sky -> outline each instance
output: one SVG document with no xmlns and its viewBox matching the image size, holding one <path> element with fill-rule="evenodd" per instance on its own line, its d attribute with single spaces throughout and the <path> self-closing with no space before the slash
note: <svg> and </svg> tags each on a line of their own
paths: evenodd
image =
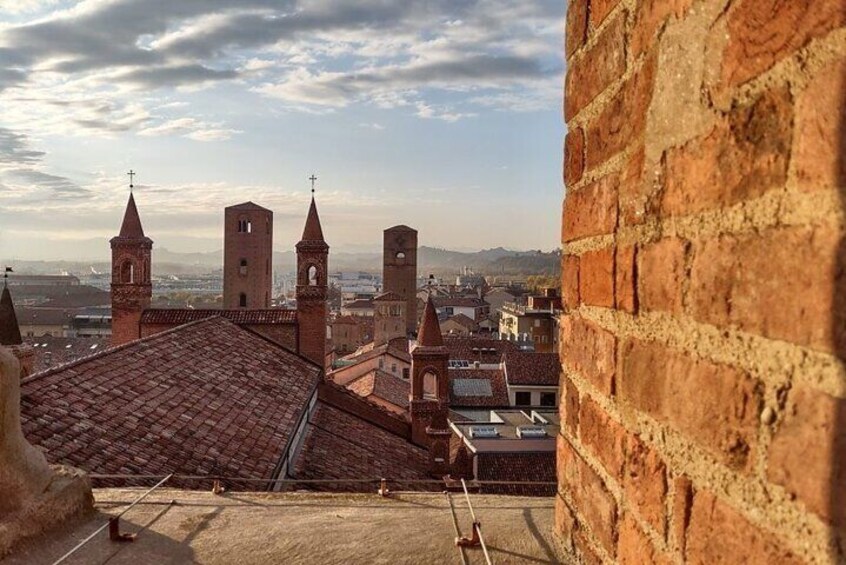
<svg viewBox="0 0 846 565">
<path fill-rule="evenodd" d="M 403 223 L 420 230 L 420 244 L 462 250 L 497 247 L 550 250 L 558 246 L 561 196 L 563 37 L 564 2 L 553 0 L 0 0 L 0 259 L 80 259 L 108 257 L 108 238 L 117 233 L 128 194 L 128 170 L 137 171 L 135 195 L 146 233 L 162 248 L 186 253 L 221 249 L 223 207 L 250 200 L 274 210 L 274 248 L 291 249 L 301 234 L 310 197 L 309 175 L 317 175 L 316 196 L 326 238 L 334 250 L 361 251 L 379 249 L 382 229 Z"/>
</svg>

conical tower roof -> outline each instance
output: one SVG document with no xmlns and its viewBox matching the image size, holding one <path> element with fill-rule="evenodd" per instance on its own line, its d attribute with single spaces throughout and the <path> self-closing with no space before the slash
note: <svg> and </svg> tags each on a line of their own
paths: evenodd
<svg viewBox="0 0 846 565">
<path fill-rule="evenodd" d="M 131 192 L 127 205 L 120 232 L 118 237 L 125 238 L 140 239 L 145 237 L 139 214 L 135 202 L 133 194 Z"/>
<path fill-rule="evenodd" d="M 9 346 L 22 344 L 22 339 L 11 296 L 8 288 L 4 286 L 0 300 L 0 345 Z"/>
<path fill-rule="evenodd" d="M 310 206 L 302 238 L 302 241 L 324 241 L 324 238 L 314 197 L 312 197 Z"/>
<path fill-rule="evenodd" d="M 427 300 L 424 311 L 422 321 L 418 335 L 418 345 L 428 347 L 439 347 L 444 345 L 436 310 L 430 294 Z"/>
</svg>

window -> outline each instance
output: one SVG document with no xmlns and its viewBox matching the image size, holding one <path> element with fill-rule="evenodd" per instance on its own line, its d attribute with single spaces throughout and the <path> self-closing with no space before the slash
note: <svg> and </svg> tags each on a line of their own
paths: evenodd
<svg viewBox="0 0 846 565">
<path fill-rule="evenodd" d="M 238 222 L 238 233 L 251 233 L 251 222 L 246 219 L 239 219 Z"/>
<path fill-rule="evenodd" d="M 438 378 L 436 374 L 428 370 L 423 377 L 423 397 L 427 399 L 438 399 Z"/>
<path fill-rule="evenodd" d="M 308 269 L 308 286 L 316 286 L 318 281 L 317 280 L 317 267 L 312 265 Z"/>
<path fill-rule="evenodd" d="M 240 293 L 239 298 L 239 305 L 242 309 L 247 307 L 247 295 L 244 293 Z"/>
<path fill-rule="evenodd" d="M 240 261 L 239 271 L 240 275 L 246 275 L 247 273 L 247 267 L 248 263 L 247 260 L 242 258 Z"/>
<path fill-rule="evenodd" d="M 395 374 L 397 371 L 397 365 L 395 363 L 391 365 L 393 366 L 392 367 L 391 372 Z"/>
<path fill-rule="evenodd" d="M 120 283 L 134 283 L 134 264 L 130 260 L 126 260 L 121 264 L 120 271 Z"/>
<path fill-rule="evenodd" d="M 527 406 L 531 405 L 531 392 L 521 391 L 515 393 L 515 405 L 520 406 Z"/>
<path fill-rule="evenodd" d="M 552 407 L 556 406 L 556 393 L 552 392 L 542 392 L 540 396 L 540 405 L 546 407 Z"/>
<path fill-rule="evenodd" d="M 410 377 L 410 369 L 408 368 L 403 368 L 402 371 L 402 377 L 403 379 L 408 380 Z"/>
</svg>

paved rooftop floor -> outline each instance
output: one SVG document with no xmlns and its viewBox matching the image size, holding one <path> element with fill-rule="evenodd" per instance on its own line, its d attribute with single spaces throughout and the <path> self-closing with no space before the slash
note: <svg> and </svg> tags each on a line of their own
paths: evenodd
<svg viewBox="0 0 846 565">
<path fill-rule="evenodd" d="M 107 531 L 102 532 L 64 563 L 124 565 L 200 563 L 204 564 L 333 563 L 401 564 L 406 563 L 462 563 L 462 551 L 454 545 L 455 531 L 449 504 L 445 494 L 398 493 L 389 498 L 359 494 L 275 493 L 228 493 L 218 496 L 206 492 L 163 489 L 155 492 L 121 518 L 122 531 L 139 534 L 133 543 L 109 542 Z M 529 498 L 470 494 L 493 563 L 559 563 L 560 556 L 552 536 L 554 503 L 552 498 Z M 21 546 L 4 561 L 4 565 L 52 563 L 137 498 L 146 489 L 95 489 L 96 513 L 60 530 Z M 471 521 L 464 494 L 451 494 L 462 535 L 470 535 Z M 481 549 L 465 549 L 464 556 L 469 564 L 485 563 Z"/>
</svg>

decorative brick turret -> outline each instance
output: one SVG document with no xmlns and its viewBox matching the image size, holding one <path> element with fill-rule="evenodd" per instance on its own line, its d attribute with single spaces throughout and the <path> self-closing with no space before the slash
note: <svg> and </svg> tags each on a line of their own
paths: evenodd
<svg viewBox="0 0 846 565">
<path fill-rule="evenodd" d="M 448 351 L 444 345 L 434 305 L 430 297 L 426 304 L 418 336 L 418 342 L 412 352 L 410 413 L 412 424 L 412 440 L 419 445 L 429 447 L 434 436 L 440 438 L 440 432 L 448 429 L 446 418 L 448 411 L 449 394 Z M 440 446 L 433 446 L 432 454 L 446 459 L 448 465 L 448 434 L 446 434 L 446 445 L 444 453 L 435 454 Z"/>
<path fill-rule="evenodd" d="M 325 361 L 326 344 L 328 277 L 328 255 L 329 247 L 324 238 L 314 198 L 312 198 L 301 242 L 296 244 L 297 256 L 297 314 L 299 338 L 299 353 L 322 367 Z"/>
<path fill-rule="evenodd" d="M 140 320 L 143 310 L 150 307 L 152 295 L 151 274 L 151 260 L 153 241 L 145 236 L 133 195 L 130 195 L 119 235 L 111 239 L 112 259 L 112 278 L 111 289 L 112 311 L 112 345 L 119 345 L 140 337 Z"/>
</svg>

